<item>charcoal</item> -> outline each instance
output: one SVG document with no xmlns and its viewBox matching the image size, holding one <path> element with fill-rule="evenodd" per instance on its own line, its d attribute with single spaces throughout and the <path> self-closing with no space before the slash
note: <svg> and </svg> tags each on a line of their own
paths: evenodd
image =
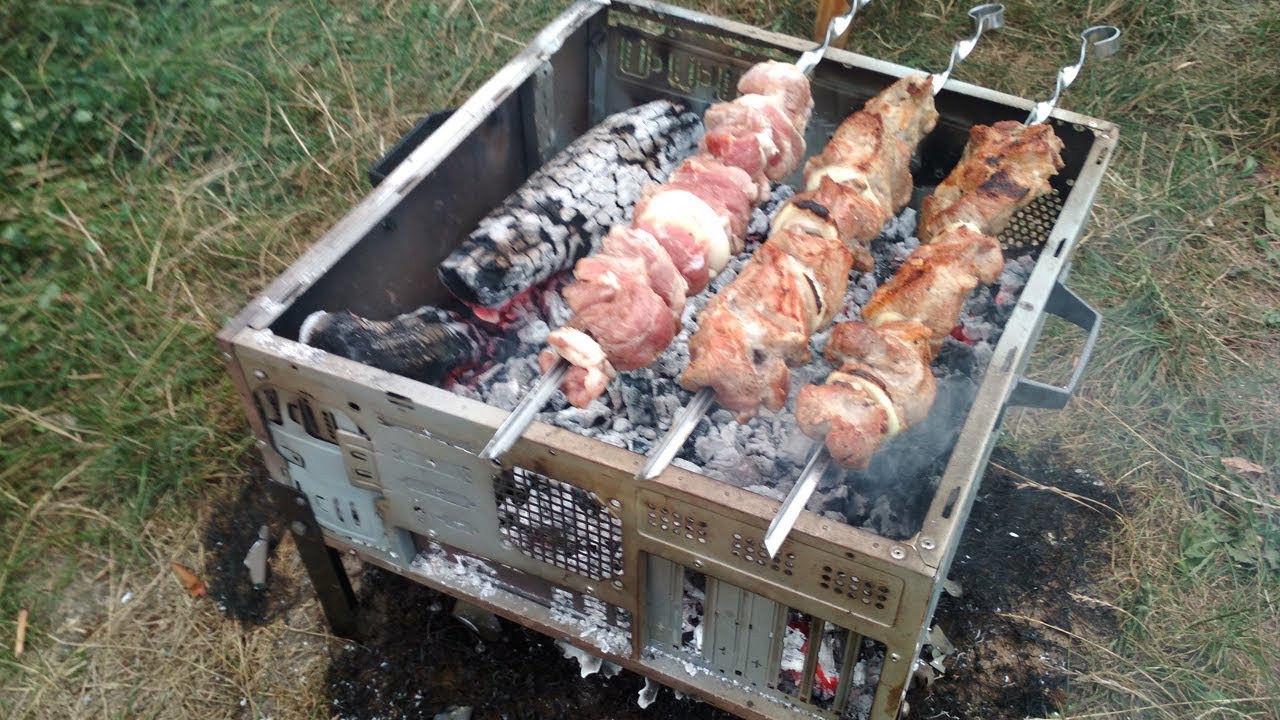
<svg viewBox="0 0 1280 720">
<path fill-rule="evenodd" d="M 440 280 L 457 298 L 470 305 L 491 308 L 502 307 L 515 296 L 566 269 L 598 247 L 600 239 L 612 225 L 630 223 L 632 209 L 644 185 L 664 181 L 678 162 L 692 153 L 703 131 L 699 115 L 667 100 L 659 100 L 608 117 L 552 158 L 478 225 L 462 245 L 438 266 Z"/>
<path fill-rule="evenodd" d="M 348 311 L 332 312 L 318 311 L 308 316 L 301 329 L 299 341 L 337 355 L 412 379 L 435 384 L 440 382 L 453 371 L 472 367 L 489 354 L 490 341 L 455 313 L 427 306 L 387 321 L 372 320 L 358 316 Z"/>
</svg>

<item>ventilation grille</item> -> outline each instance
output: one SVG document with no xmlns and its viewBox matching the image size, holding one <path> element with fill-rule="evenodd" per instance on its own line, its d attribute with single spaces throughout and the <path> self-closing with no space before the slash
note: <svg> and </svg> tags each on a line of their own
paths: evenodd
<svg viewBox="0 0 1280 720">
<path fill-rule="evenodd" d="M 527 556 L 593 580 L 602 580 L 623 575 L 622 521 L 612 514 L 595 494 L 526 469 L 517 467 L 501 476 L 495 484 L 500 530 L 504 541 Z"/>
<path fill-rule="evenodd" d="M 298 396 L 295 401 L 288 404 L 289 417 L 296 425 L 301 425 L 310 436 L 330 443 L 337 444 L 337 426 L 336 419 L 333 413 L 327 410 L 322 410 L 317 413 L 311 400 L 304 396 Z"/>
<path fill-rule="evenodd" d="M 281 425 L 283 421 L 278 391 L 273 388 L 262 388 L 254 393 L 254 398 L 259 414 L 263 416 L 266 420 L 277 425 Z"/>
<path fill-rule="evenodd" d="M 1063 200 L 1059 191 L 1055 188 L 1051 193 L 1041 196 L 1015 215 L 1007 228 L 997 237 L 1006 252 L 1030 250 L 1044 245 L 1063 208 Z"/>
</svg>

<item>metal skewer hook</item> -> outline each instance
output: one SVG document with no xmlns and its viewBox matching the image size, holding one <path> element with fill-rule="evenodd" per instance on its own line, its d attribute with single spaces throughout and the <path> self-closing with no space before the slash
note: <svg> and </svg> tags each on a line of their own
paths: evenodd
<svg viewBox="0 0 1280 720">
<path fill-rule="evenodd" d="M 967 14 L 975 21 L 975 31 L 971 37 L 956 42 L 953 46 L 948 65 L 945 70 L 932 76 L 934 96 L 938 94 L 949 78 L 955 67 L 969 55 L 976 46 L 984 31 L 998 29 L 1004 26 L 1004 5 L 997 3 L 986 3 L 971 8 Z"/>
<path fill-rule="evenodd" d="M 820 45 L 803 53 L 795 64 L 805 75 L 811 74 L 823 57 L 826 51 L 834 40 L 847 32 L 857 12 L 870 3 L 871 0 L 854 0 L 846 13 L 832 18 L 828 25 L 824 40 Z"/>
<path fill-rule="evenodd" d="M 1036 104 L 1025 124 L 1034 125 L 1046 122 L 1063 94 L 1074 81 L 1088 58 L 1092 57 L 1099 60 L 1105 59 L 1118 52 L 1121 31 L 1118 27 L 1110 25 L 1101 25 L 1088 28 L 1081 33 L 1082 43 L 1078 59 L 1076 63 L 1062 67 L 1058 72 L 1055 90 L 1050 98 Z"/>
<path fill-rule="evenodd" d="M 819 443 L 811 453 L 802 472 L 765 533 L 763 543 L 770 558 L 776 555 L 817 486 L 818 482 L 829 466 L 831 458 L 824 445 Z"/>
<path fill-rule="evenodd" d="M 543 374 L 537 383 L 503 422 L 480 454 L 481 459 L 492 460 L 508 451 L 522 435 L 537 414 L 559 387 L 569 368 L 569 364 L 564 358 L 558 358 L 556 362 Z"/>
</svg>

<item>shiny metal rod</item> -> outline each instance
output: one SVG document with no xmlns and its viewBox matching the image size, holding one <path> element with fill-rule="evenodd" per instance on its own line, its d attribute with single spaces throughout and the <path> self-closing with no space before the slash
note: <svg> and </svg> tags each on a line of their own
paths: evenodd
<svg viewBox="0 0 1280 720">
<path fill-rule="evenodd" d="M 635 477 L 638 480 L 651 480 L 659 476 L 670 464 L 699 421 L 710 409 L 714 403 L 715 393 L 711 387 L 700 388 L 691 400 L 674 418 L 671 426 L 651 452 L 645 464 Z"/>
<path fill-rule="evenodd" d="M 1046 122 L 1067 88 L 1074 82 L 1086 61 L 1090 57 L 1100 60 L 1108 58 L 1119 51 L 1119 39 L 1122 32 L 1117 26 L 1102 25 L 1088 28 L 1081 33 L 1082 43 L 1078 59 L 1076 63 L 1062 67 L 1058 72 L 1055 90 L 1052 96 L 1047 100 L 1037 103 L 1026 121 L 1026 125 L 1036 125 Z"/>
<path fill-rule="evenodd" d="M 481 459 L 490 460 L 499 457 L 512 447 L 523 434 L 536 415 L 560 386 L 570 366 L 566 359 L 560 358 L 543 375 L 502 424 L 480 454 Z"/>
<path fill-rule="evenodd" d="M 858 11 L 869 4 L 871 0 L 854 0 L 846 13 L 832 18 L 828 25 L 824 40 L 820 45 L 803 53 L 795 64 L 805 75 L 809 75 L 820 62 L 832 42 L 847 31 Z"/>
<path fill-rule="evenodd" d="M 765 533 L 763 544 L 769 556 L 774 557 L 793 528 L 795 523 L 831 462 L 831 458 L 824 444 L 819 444 L 812 451 L 802 472 Z"/>
<path fill-rule="evenodd" d="M 953 46 L 948 65 L 945 70 L 932 76 L 933 92 L 935 96 L 939 93 L 958 64 L 968 57 L 976 46 L 984 31 L 998 29 L 1004 26 L 1004 5 L 997 3 L 989 3 L 976 6 L 969 10 L 968 15 L 975 21 L 975 31 L 971 37 L 956 42 Z"/>
</svg>

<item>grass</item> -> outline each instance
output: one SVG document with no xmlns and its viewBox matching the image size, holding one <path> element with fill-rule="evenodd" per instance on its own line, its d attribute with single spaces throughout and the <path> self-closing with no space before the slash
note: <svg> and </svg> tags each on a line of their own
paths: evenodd
<svg viewBox="0 0 1280 720">
<path fill-rule="evenodd" d="M 281 625 L 246 634 L 191 605 L 166 573 L 170 559 L 200 567 L 196 510 L 237 482 L 251 459 L 247 429 L 212 342 L 212 333 L 363 194 L 363 170 L 426 110 L 453 105 L 469 94 L 566 2 L 196 3 L 0 2 L 0 285 L 0 536 L 0 634 L 10 646 L 19 607 L 32 610 L 27 654 L 0 650 L 0 702 L 19 717 L 234 716 L 243 697 L 256 711 L 323 716 L 302 691 L 319 681 L 314 658 L 297 640 L 321 629 L 312 606 Z M 988 38 L 957 76 L 1026 97 L 1045 95 L 1057 65 L 1076 53 L 1076 30 L 1107 21 L 1125 28 L 1123 56 L 1086 70 L 1063 105 L 1120 123 L 1122 138 L 1070 283 L 1105 314 L 1104 334 L 1079 396 L 1066 411 L 1011 413 L 1004 442 L 1017 450 L 1054 445 L 1063 456 L 1124 489 L 1128 511 L 1099 594 L 1120 607 L 1127 623 L 1110 646 L 1081 645 L 1089 669 L 1074 677 L 1065 717 L 1272 718 L 1280 707 L 1280 611 L 1280 362 L 1280 145 L 1280 2 L 1020 1 L 1006 3 L 1009 26 Z M 952 40 L 968 30 L 960 3 L 872 3 L 861 18 L 849 48 L 921 67 L 939 67 Z M 792 34 L 808 35 L 812 21 L 807 4 L 709 0 L 684 4 Z M 1036 377 L 1061 378 L 1079 346 L 1078 332 L 1050 325 L 1036 353 Z M 306 681 L 257 668 L 283 642 Z M 1269 470 L 1262 477 L 1235 472 L 1221 460 L 1241 456 Z M 184 697 L 144 681 L 150 671 L 190 691 Z"/>
</svg>

